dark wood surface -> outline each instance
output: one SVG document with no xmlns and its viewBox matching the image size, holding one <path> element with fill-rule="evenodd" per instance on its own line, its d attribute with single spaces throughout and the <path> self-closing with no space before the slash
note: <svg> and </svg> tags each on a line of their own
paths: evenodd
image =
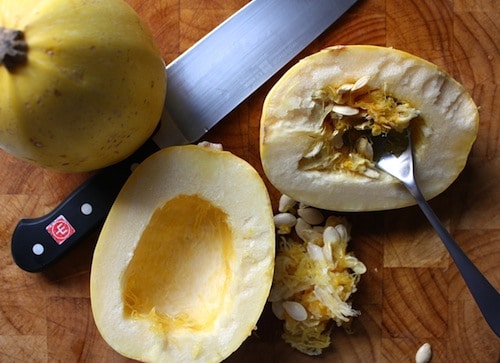
<svg viewBox="0 0 500 363">
<path fill-rule="evenodd" d="M 478 137 L 465 170 L 451 187 L 430 203 L 465 251 L 496 287 L 500 287 L 500 210 L 499 99 L 497 89 L 500 77 L 499 60 L 499 1 L 488 0 L 361 0 L 348 13 L 316 40 L 292 62 L 223 120 L 203 139 L 222 143 L 226 149 L 247 160 L 262 174 L 258 151 L 259 120 L 264 97 L 281 74 L 298 59 L 328 46 L 338 44 L 370 44 L 392 46 L 418 55 L 439 65 L 463 84 L 480 107 L 480 127 Z M 431 343 L 434 354 L 432 362 L 470 362 L 493 363 L 500 359 L 500 341 L 487 326 L 452 261 L 438 238 L 417 208 L 412 207 L 396 211 L 346 214 L 353 226 L 351 247 L 368 268 L 354 297 L 354 306 L 363 312 L 353 325 L 354 334 L 348 335 L 341 330 L 333 330 L 333 347 L 318 358 L 310 358 L 294 351 L 280 339 L 280 324 L 266 307 L 256 331 L 227 362 L 412 362 L 417 348 L 425 342 Z M 31 274 L 20 270 L 13 262 L 10 253 L 10 238 L 19 218 L 40 216 L 48 212 L 90 175 L 66 175 L 36 168 L 0 150 L 0 362 L 121 362 L 127 360 L 114 352 L 100 337 L 92 318 L 89 296 L 89 275 L 92 253 L 97 237 L 96 232 L 62 260 L 43 273 Z M 245 4 L 246 0 L 128 0 L 152 29 L 166 61 L 170 62 L 200 38 Z M 268 184 L 275 208 L 279 193 Z"/>
</svg>

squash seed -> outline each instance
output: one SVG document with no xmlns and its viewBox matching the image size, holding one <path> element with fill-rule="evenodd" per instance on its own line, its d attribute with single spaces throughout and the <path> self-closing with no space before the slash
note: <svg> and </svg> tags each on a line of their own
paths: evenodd
<svg viewBox="0 0 500 363">
<path fill-rule="evenodd" d="M 432 351 L 431 347 L 429 343 L 424 343 L 417 351 L 415 357 L 415 362 L 418 363 L 429 363 L 432 357 Z"/>
<path fill-rule="evenodd" d="M 293 301 L 285 301 L 282 305 L 287 314 L 293 319 L 297 321 L 303 321 L 307 319 L 307 312 L 303 305 L 297 302 Z"/>
<path fill-rule="evenodd" d="M 343 116 L 354 116 L 359 114 L 360 112 L 361 111 L 357 108 L 352 107 L 347 105 L 341 105 L 337 104 L 332 106 L 332 111 Z"/>
<path fill-rule="evenodd" d="M 323 215 L 318 209 L 310 207 L 305 207 L 307 208 L 300 208 L 297 210 L 297 214 L 306 222 L 311 225 L 318 225 L 324 222 L 324 217 Z"/>
<path fill-rule="evenodd" d="M 295 206 L 297 202 L 295 200 L 288 196 L 284 194 L 282 194 L 279 201 L 279 206 L 278 208 L 279 212 L 288 212 Z"/>
<path fill-rule="evenodd" d="M 351 89 L 351 93 L 352 92 L 356 91 L 366 86 L 370 79 L 370 76 L 363 76 L 357 80 Z"/>
</svg>

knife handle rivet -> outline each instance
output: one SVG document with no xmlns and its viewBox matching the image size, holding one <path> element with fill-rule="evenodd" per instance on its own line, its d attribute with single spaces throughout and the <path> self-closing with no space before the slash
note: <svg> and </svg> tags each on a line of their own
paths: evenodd
<svg viewBox="0 0 500 363">
<path fill-rule="evenodd" d="M 89 203 L 85 203 L 83 204 L 82 204 L 80 209 L 83 215 L 89 215 L 93 212 L 93 208 L 91 204 Z"/>
<path fill-rule="evenodd" d="M 42 244 L 38 243 L 37 243 L 32 246 L 32 251 L 35 255 L 39 256 L 43 254 L 44 252 L 44 246 Z"/>
</svg>

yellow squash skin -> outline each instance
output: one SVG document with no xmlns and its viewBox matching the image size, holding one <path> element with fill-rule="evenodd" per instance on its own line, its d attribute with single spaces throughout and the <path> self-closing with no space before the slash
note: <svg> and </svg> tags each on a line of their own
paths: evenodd
<svg viewBox="0 0 500 363">
<path fill-rule="evenodd" d="M 260 134 L 260 151 L 264 172 L 272 184 L 283 193 L 310 206 L 337 211 L 363 211 L 384 210 L 404 207 L 415 204 L 415 200 L 395 178 L 376 169 L 373 161 L 367 166 L 364 174 L 353 172 L 349 164 L 335 165 L 328 164 L 326 168 L 304 168 L 304 161 L 321 162 L 339 149 L 331 140 L 331 118 L 323 118 L 325 107 L 317 101 L 318 91 L 359 83 L 369 90 L 377 90 L 402 102 L 407 102 L 420 115 L 409 122 L 414 144 L 415 174 L 424 195 L 428 200 L 444 191 L 457 177 L 464 168 L 478 131 L 479 117 L 478 110 L 471 97 L 463 86 L 434 64 L 409 53 L 391 48 L 363 45 L 334 46 L 304 58 L 283 75 L 267 95 L 262 112 Z"/>
<path fill-rule="evenodd" d="M 228 152 L 190 145 L 165 148 L 152 155 L 136 168 L 120 192 L 107 218 L 95 248 L 90 277 L 90 294 L 94 320 L 102 336 L 111 347 L 124 356 L 146 362 L 220 362 L 236 350 L 252 332 L 263 309 L 270 291 L 274 271 L 275 237 L 271 203 L 264 183 L 258 173 L 245 161 Z"/>
<path fill-rule="evenodd" d="M 98 169 L 120 161 L 134 152 L 153 132 L 159 120 L 163 106 L 166 89 L 166 80 L 164 62 L 149 30 L 130 6 L 121 0 L 0 0 L 0 27 L 22 31 L 28 47 L 27 61 L 10 70 L 0 63 L 0 147 L 11 154 L 41 166 L 64 172 L 78 172 Z"/>
</svg>

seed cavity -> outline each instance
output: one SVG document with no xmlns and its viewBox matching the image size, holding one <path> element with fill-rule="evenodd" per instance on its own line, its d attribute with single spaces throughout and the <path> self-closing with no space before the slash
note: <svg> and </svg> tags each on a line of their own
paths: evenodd
<svg viewBox="0 0 500 363">
<path fill-rule="evenodd" d="M 388 135 L 401 134 L 418 118 L 419 128 L 423 123 L 420 117 L 420 112 L 406 101 L 398 99 L 386 93 L 386 85 L 377 86 L 370 83 L 371 79 L 369 75 L 365 75 L 357 79 L 337 85 L 328 85 L 321 89 L 314 91 L 311 96 L 317 110 L 316 114 L 319 119 L 315 119 L 313 123 L 321 125 L 321 129 L 312 138 L 300 161 L 298 166 L 300 170 L 326 172 L 339 171 L 374 179 L 380 178 L 381 174 L 375 168 L 376 156 L 374 152 L 374 145 L 382 142 Z"/>
<path fill-rule="evenodd" d="M 324 142 L 320 141 L 313 145 L 312 149 L 303 156 L 306 158 L 311 158 L 315 157 L 320 153 L 324 146 Z"/>
</svg>

